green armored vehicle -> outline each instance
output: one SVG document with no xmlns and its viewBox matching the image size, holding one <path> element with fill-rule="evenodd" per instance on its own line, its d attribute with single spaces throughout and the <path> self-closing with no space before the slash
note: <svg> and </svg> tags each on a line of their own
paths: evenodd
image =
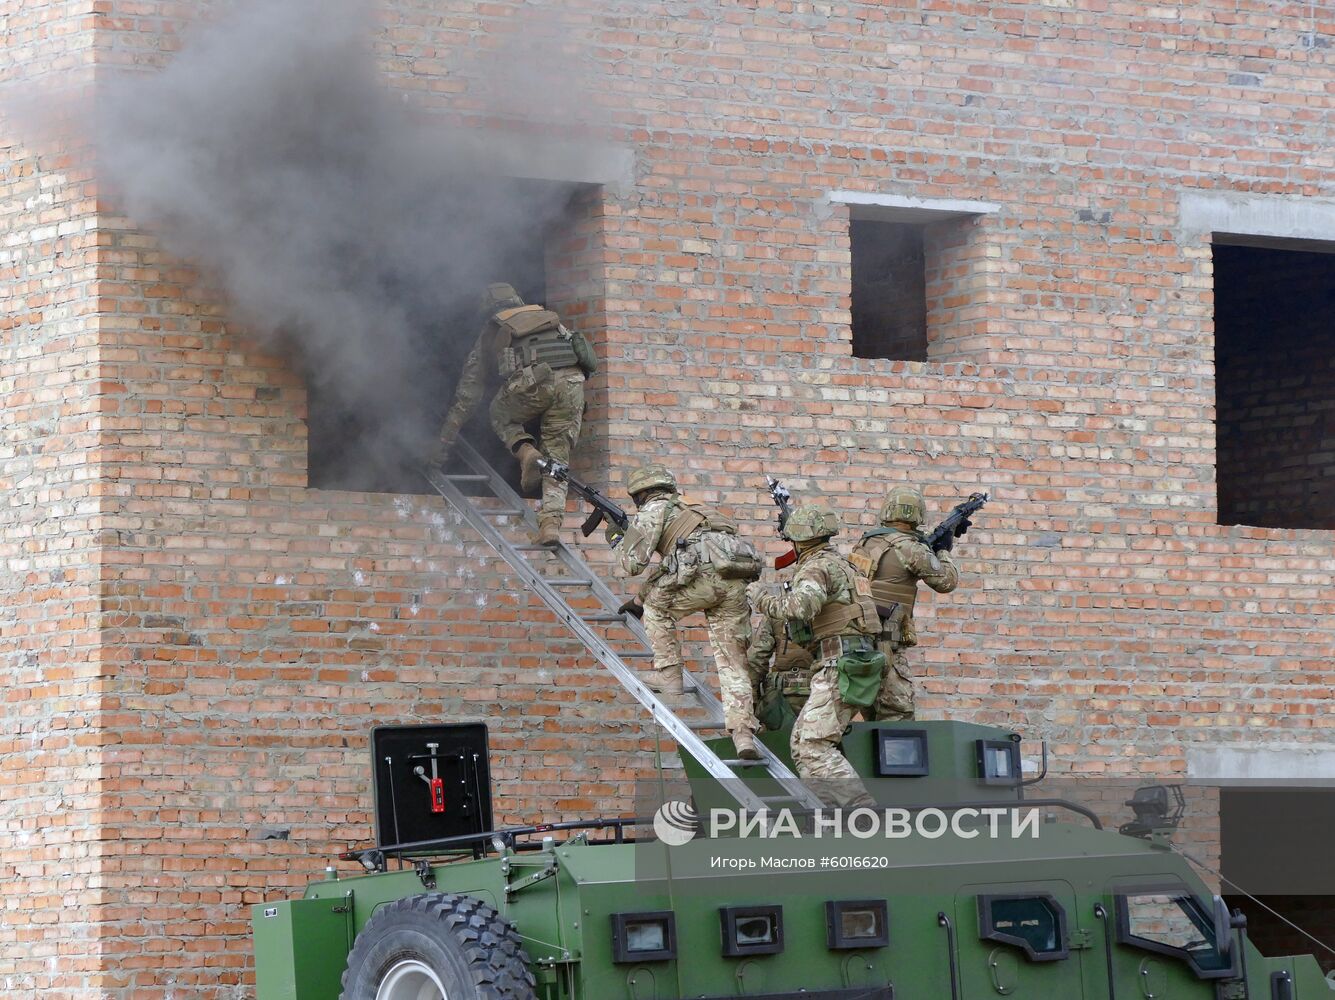
<svg viewBox="0 0 1335 1000">
<path fill-rule="evenodd" d="M 1248 940 L 1244 917 L 1230 912 L 1165 840 L 1174 806 L 1166 789 L 1142 790 L 1133 801 L 1137 819 L 1114 832 L 1102 829 L 1094 813 L 1070 802 L 1025 797 L 1018 735 L 1006 731 L 954 722 L 855 724 L 844 749 L 882 808 L 836 819 L 812 812 L 746 814 L 700 763 L 684 758 L 691 799 L 662 806 L 652 820 L 602 820 L 493 831 L 484 727 L 460 726 L 381 728 L 373 736 L 377 845 L 351 853 L 370 873 L 312 883 L 302 899 L 256 905 L 253 911 L 259 1000 L 667 1000 L 745 997 L 790 1000 L 973 1000 L 1009 995 L 1021 1000 L 1335 999 L 1312 957 L 1264 958 Z M 773 798 L 763 776 L 746 778 L 757 798 Z M 786 734 L 768 734 L 769 747 L 780 753 Z M 710 744 L 727 757 L 726 740 Z"/>
</svg>

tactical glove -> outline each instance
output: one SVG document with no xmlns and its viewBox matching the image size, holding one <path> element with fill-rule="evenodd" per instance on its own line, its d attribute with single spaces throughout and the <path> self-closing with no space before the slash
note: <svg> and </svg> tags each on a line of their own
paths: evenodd
<svg viewBox="0 0 1335 1000">
<path fill-rule="evenodd" d="M 936 551 L 941 551 L 950 552 L 953 548 L 956 537 L 953 532 L 947 534 L 938 544 Z"/>
<path fill-rule="evenodd" d="M 768 586 L 758 581 L 753 581 L 747 585 L 746 592 L 747 598 L 752 607 L 759 608 L 763 598 L 770 596 L 771 592 Z"/>
<path fill-rule="evenodd" d="M 609 545 L 615 548 L 622 540 L 624 536 L 624 532 L 615 524 L 609 523 L 605 531 L 605 537 Z"/>
<path fill-rule="evenodd" d="M 637 619 L 642 619 L 644 613 L 644 609 L 643 605 L 638 597 L 633 597 L 628 599 L 617 609 L 619 614 L 630 614 Z"/>
</svg>

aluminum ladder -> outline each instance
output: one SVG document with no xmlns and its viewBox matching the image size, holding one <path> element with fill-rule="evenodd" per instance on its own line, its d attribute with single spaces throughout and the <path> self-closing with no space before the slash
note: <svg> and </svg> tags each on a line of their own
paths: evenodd
<svg viewBox="0 0 1335 1000">
<path fill-rule="evenodd" d="M 756 741 L 762 758 L 756 761 L 720 758 L 696 732 L 725 729 L 722 704 L 705 685 L 685 671 L 685 694 L 707 711 L 707 720 L 683 721 L 644 684 L 626 659 L 651 660 L 652 650 L 640 620 L 616 610 L 622 602 L 575 551 L 563 542 L 553 546 L 511 542 L 492 519 L 518 518 L 520 526 L 532 534 L 537 528 L 536 513 L 470 444 L 459 439 L 452 452 L 470 471 L 447 472 L 430 466 L 423 472 L 431 485 L 543 601 L 553 614 L 582 641 L 592 655 L 652 716 L 692 758 L 728 792 L 740 807 L 755 812 L 785 808 L 805 811 L 821 808 L 821 802 L 769 748 Z M 763 771 L 785 794 L 760 796 L 738 773 L 745 770 Z M 629 634 L 636 648 L 618 651 L 593 628 L 594 624 L 623 627 Z M 579 591 L 593 596 L 601 608 L 592 612 L 574 608 L 566 599 L 563 590 Z M 499 500 L 499 506 L 480 506 L 477 500 Z M 566 575 L 553 576 L 550 569 L 564 568 Z M 479 495 L 465 494 L 465 487 Z"/>
</svg>

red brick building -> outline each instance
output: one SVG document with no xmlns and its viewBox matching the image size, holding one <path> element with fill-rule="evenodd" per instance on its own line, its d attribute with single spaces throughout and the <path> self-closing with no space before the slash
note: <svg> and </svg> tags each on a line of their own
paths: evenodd
<svg viewBox="0 0 1335 1000">
<path fill-rule="evenodd" d="M 1335 246 L 1335 18 L 1328 5 L 1230 0 L 1170 3 L 571 0 L 559 6 L 581 40 L 583 86 L 606 99 L 606 119 L 563 131 L 486 102 L 478 84 L 532 9 L 517 0 L 392 0 L 380 10 L 376 48 L 387 83 L 421 109 L 423 127 L 542 134 L 549 174 L 580 185 L 545 253 L 545 297 L 593 336 L 605 367 L 592 384 L 581 471 L 615 488 L 624 470 L 651 453 L 676 467 L 688 490 L 733 512 L 757 541 L 774 547 L 761 470 L 784 477 L 797 495 L 821 491 L 853 525 L 868 525 L 887 482 L 920 483 L 936 515 L 976 487 L 995 497 L 960 551 L 965 578 L 957 594 L 923 602 L 920 714 L 1007 725 L 1050 743 L 1056 768 L 1077 774 L 1294 781 L 1335 775 L 1335 335 L 1331 247 Z M 0 991 L 5 997 L 247 997 L 247 903 L 298 888 L 339 849 L 368 835 L 367 731 L 374 724 L 460 718 L 490 722 L 501 820 L 624 811 L 655 740 L 639 712 L 432 498 L 311 488 L 307 385 L 281 353 L 256 349 L 223 300 L 100 193 L 86 154 L 7 127 L 0 180 L 2 571 L 0 643 L 6 670 L 0 750 Z M 5 80 L 75 79 L 168 61 L 195 6 L 169 0 L 4 0 Z"/>
</svg>

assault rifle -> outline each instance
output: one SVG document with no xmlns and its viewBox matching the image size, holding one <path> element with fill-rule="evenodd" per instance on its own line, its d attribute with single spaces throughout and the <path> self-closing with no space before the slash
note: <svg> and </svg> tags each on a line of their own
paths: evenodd
<svg viewBox="0 0 1335 1000">
<path fill-rule="evenodd" d="M 777 530 L 782 538 L 787 521 L 792 511 L 791 494 L 781 482 L 771 476 L 766 475 L 766 481 L 769 494 L 778 508 L 777 523 Z M 777 557 L 774 562 L 775 568 L 781 570 L 793 564 L 797 558 L 797 551 L 795 546 L 786 553 Z"/>
<path fill-rule="evenodd" d="M 954 507 L 951 513 L 936 526 L 925 541 L 934 553 L 951 547 L 955 538 L 963 536 L 971 526 L 970 518 L 980 510 L 989 499 L 989 493 L 973 493 L 966 501 Z"/>
<path fill-rule="evenodd" d="M 581 526 L 582 535 L 588 537 L 605 519 L 615 526 L 617 536 L 623 535 L 629 525 L 629 518 L 623 509 L 600 492 L 571 475 L 568 465 L 546 457 L 538 460 L 537 464 L 543 473 L 559 483 L 564 483 L 587 503 L 593 507 L 593 511 Z"/>
</svg>

